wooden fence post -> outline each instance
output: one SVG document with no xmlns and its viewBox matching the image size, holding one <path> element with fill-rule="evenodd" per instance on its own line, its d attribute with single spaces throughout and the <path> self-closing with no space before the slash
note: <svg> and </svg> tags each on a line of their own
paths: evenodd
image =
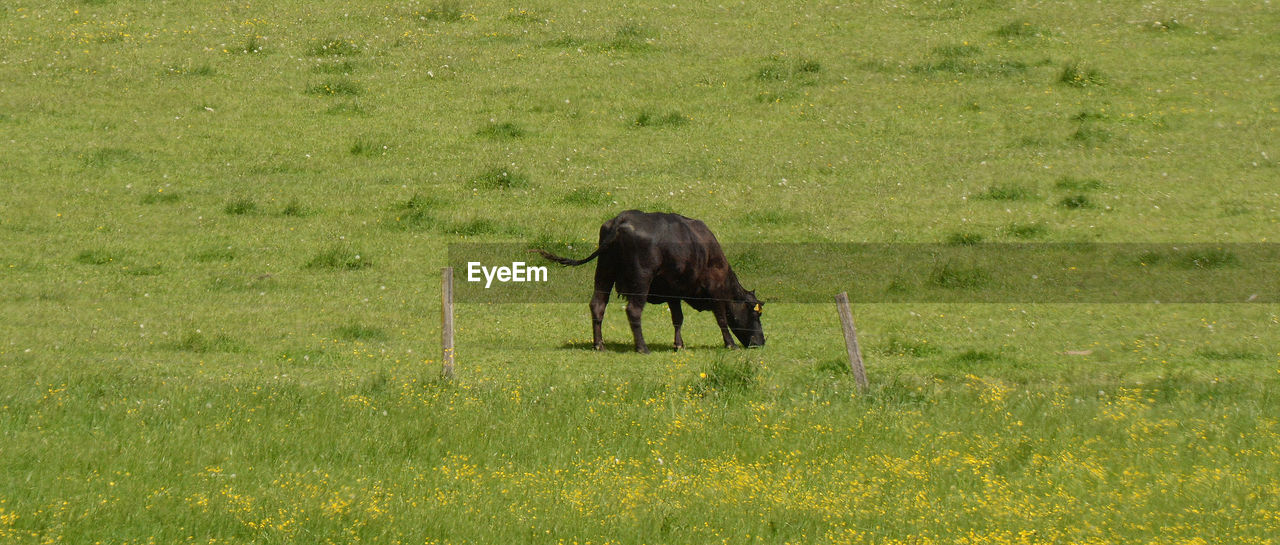
<svg viewBox="0 0 1280 545">
<path fill-rule="evenodd" d="M 842 324 L 851 370 L 855 376 L 860 391 L 865 392 L 868 387 L 868 383 L 857 337 L 852 314 L 849 304 L 847 292 L 840 292 L 835 298 Z"/>
<path fill-rule="evenodd" d="M 453 300 L 453 267 L 444 267 L 442 273 L 442 376 L 448 379 L 452 379 L 454 375 L 454 323 Z"/>
</svg>

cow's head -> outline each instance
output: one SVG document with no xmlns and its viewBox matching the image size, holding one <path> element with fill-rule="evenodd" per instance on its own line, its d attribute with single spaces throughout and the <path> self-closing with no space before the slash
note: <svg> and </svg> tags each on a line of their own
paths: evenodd
<svg viewBox="0 0 1280 545">
<path fill-rule="evenodd" d="M 742 344 L 747 347 L 763 346 L 765 342 L 761 321 L 761 317 L 763 309 L 763 303 L 757 299 L 753 291 L 747 291 L 744 299 L 730 304 L 727 314 L 727 319 L 730 329 Z"/>
</svg>

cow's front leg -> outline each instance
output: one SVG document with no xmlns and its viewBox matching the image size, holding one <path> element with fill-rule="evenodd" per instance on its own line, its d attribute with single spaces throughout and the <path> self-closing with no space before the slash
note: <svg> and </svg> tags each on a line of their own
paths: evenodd
<svg viewBox="0 0 1280 545">
<path fill-rule="evenodd" d="M 674 349 L 678 351 L 684 348 L 684 342 L 681 335 L 681 330 L 683 319 L 682 305 L 679 299 L 674 301 L 669 301 L 668 305 L 670 309 L 672 322 L 674 329 Z"/>
<path fill-rule="evenodd" d="M 725 347 L 731 349 L 736 349 L 737 347 L 727 323 L 727 311 L 721 305 L 715 308 L 714 313 L 717 323 L 721 330 L 723 336 Z"/>
<path fill-rule="evenodd" d="M 626 311 L 635 342 L 635 348 L 636 352 L 646 354 L 650 352 L 644 340 L 641 319 L 645 301 L 642 297 L 633 297 L 629 299 L 626 307 Z"/>
</svg>

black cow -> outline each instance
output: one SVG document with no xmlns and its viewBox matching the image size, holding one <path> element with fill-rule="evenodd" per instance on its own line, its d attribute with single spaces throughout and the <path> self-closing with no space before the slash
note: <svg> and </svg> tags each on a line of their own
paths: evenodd
<svg viewBox="0 0 1280 545">
<path fill-rule="evenodd" d="M 740 284 L 715 237 L 703 222 L 676 214 L 629 210 L 602 224 L 597 249 L 585 259 L 577 260 L 557 256 L 541 249 L 533 250 L 548 259 L 567 266 L 578 266 L 598 257 L 593 294 L 590 304 L 594 345 L 597 350 L 603 350 L 601 325 L 606 305 L 613 289 L 628 300 L 626 309 L 637 352 L 648 353 L 641 326 L 641 316 L 645 303 L 668 303 L 675 332 L 674 344 L 677 351 L 685 346 L 681 337 L 682 315 L 681 300 L 698 311 L 712 310 L 721 329 L 726 348 L 736 348 L 731 332 L 747 347 L 763 346 L 765 341 L 760 320 L 762 305 L 753 292 L 745 290 Z"/>
</svg>

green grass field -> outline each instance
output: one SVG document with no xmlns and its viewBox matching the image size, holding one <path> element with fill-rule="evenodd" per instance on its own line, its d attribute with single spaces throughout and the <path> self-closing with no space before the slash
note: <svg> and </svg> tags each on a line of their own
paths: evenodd
<svg viewBox="0 0 1280 545">
<path fill-rule="evenodd" d="M 767 348 L 727 352 L 711 315 L 686 312 L 686 351 L 673 352 L 666 308 L 651 307 L 644 318 L 652 355 L 634 355 L 620 302 L 605 317 L 606 353 L 591 352 L 586 285 L 580 303 L 458 304 L 458 377 L 439 380 L 439 273 L 452 242 L 571 244 L 585 256 L 602 221 L 627 208 L 672 211 L 705 220 L 723 242 L 1011 243 L 1016 242 L 1277 242 L 1280 201 L 1280 9 L 1266 2 L 1173 0 L 1102 2 L 965 1 L 573 4 L 565 2 L 179 2 L 8 0 L 0 10 L 0 543 L 546 543 L 1263 544 L 1280 542 L 1280 309 L 1274 304 L 855 304 L 872 387 L 859 394 L 847 366 L 834 305 L 775 303 L 764 314 Z M 771 287 L 744 274 L 743 282 L 769 301 Z"/>
</svg>

